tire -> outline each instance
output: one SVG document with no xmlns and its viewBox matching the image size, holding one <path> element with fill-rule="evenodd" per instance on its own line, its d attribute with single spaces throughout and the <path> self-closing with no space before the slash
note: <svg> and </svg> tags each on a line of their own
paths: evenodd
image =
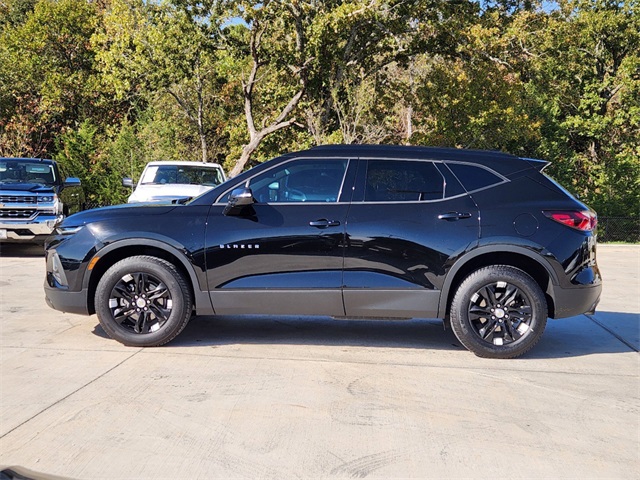
<svg viewBox="0 0 640 480">
<path fill-rule="evenodd" d="M 505 359 L 518 357 L 531 349 L 540 339 L 546 325 L 548 313 L 546 299 L 539 285 L 526 272 L 510 266 L 499 265 L 481 268 L 469 275 L 461 284 L 456 292 L 451 305 L 450 314 L 451 326 L 458 340 L 469 350 L 480 357 Z"/>
<path fill-rule="evenodd" d="M 191 317 L 193 302 L 191 291 L 184 277 L 171 262 L 158 258 L 149 256 L 134 256 L 119 261 L 108 269 L 98 283 L 95 296 L 96 311 L 101 325 L 107 334 L 124 345 L 142 347 L 163 345 L 175 338 L 185 327 Z"/>
</svg>

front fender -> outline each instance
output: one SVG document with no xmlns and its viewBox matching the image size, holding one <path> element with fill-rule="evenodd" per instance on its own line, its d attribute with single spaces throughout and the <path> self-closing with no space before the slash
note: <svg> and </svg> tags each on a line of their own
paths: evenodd
<svg viewBox="0 0 640 480">
<path fill-rule="evenodd" d="M 191 253 L 184 245 L 179 244 L 176 240 L 166 236 L 158 235 L 153 238 L 145 237 L 139 232 L 126 232 L 126 238 L 111 238 L 106 245 L 95 253 L 89 260 L 89 264 L 94 261 L 99 263 L 100 259 L 104 258 L 120 250 L 133 247 L 138 248 L 150 247 L 164 251 L 179 262 L 183 269 L 188 274 L 195 298 L 198 314 L 206 315 L 214 313 L 207 290 L 206 277 L 203 270 L 199 276 L 193 260 Z M 89 289 L 93 279 L 94 272 L 101 269 L 88 270 L 83 281 L 83 288 Z"/>
</svg>

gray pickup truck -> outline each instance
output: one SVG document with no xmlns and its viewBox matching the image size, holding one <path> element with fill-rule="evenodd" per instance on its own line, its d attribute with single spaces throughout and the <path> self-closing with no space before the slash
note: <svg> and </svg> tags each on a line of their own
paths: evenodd
<svg viewBox="0 0 640 480">
<path fill-rule="evenodd" d="M 84 195 L 78 178 L 70 177 L 63 181 L 57 163 L 52 160 L 25 158 L 0 158 L 0 242 L 42 242 L 63 218 L 84 208 Z"/>
</svg>

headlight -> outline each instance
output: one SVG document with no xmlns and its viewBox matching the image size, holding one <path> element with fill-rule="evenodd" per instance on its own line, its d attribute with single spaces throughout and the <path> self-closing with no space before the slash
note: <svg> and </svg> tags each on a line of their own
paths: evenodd
<svg viewBox="0 0 640 480">
<path fill-rule="evenodd" d="M 51 275 L 60 286 L 64 287 L 68 287 L 68 282 L 62 265 L 58 255 L 55 251 L 51 258 L 52 270 Z"/>
<path fill-rule="evenodd" d="M 55 233 L 59 235 L 72 235 L 76 233 L 81 230 L 84 226 L 75 226 L 71 227 L 63 226 L 59 226 L 55 229 Z"/>
<path fill-rule="evenodd" d="M 38 202 L 39 203 L 49 203 L 54 202 L 57 198 L 57 196 L 55 195 L 50 195 L 46 196 L 39 196 L 37 200 Z"/>
</svg>

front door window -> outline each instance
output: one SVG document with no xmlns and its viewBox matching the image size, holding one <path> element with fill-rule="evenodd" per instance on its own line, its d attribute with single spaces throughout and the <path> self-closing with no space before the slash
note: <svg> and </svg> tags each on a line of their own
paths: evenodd
<svg viewBox="0 0 640 480">
<path fill-rule="evenodd" d="M 343 180 L 348 162 L 344 159 L 311 159 L 309 160 L 297 160 L 280 165 L 261 174 L 250 180 L 249 185 L 253 192 L 254 198 L 260 203 L 284 203 L 317 202 L 326 203 L 337 202 L 340 195 Z"/>
</svg>

